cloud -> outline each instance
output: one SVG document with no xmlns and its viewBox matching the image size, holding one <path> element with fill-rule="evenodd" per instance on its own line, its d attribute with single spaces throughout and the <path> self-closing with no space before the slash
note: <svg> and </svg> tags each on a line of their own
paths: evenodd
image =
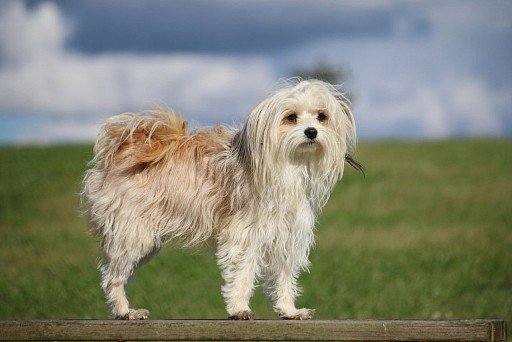
<svg viewBox="0 0 512 342">
<path fill-rule="evenodd" d="M 482 1 L 473 1 L 451 2 L 447 2 L 440 6 L 433 4 L 427 7 L 427 12 L 430 20 L 432 20 L 434 25 L 443 27 L 447 29 L 459 29 L 464 28 L 468 30 L 504 30 L 512 28 L 512 18 L 510 15 L 512 12 L 512 3 L 508 1 L 493 1 L 490 6 L 482 5 Z"/>
<path fill-rule="evenodd" d="M 434 11 L 427 7 L 421 9 L 431 21 L 429 34 L 418 37 L 396 35 L 391 37 L 366 39 L 333 39 L 319 40 L 292 51 L 282 58 L 293 64 L 303 60 L 312 61 L 321 59 L 329 63 L 349 66 L 354 78 L 350 85 L 356 95 L 355 112 L 361 138 L 446 138 L 456 136 L 510 136 L 512 132 L 512 27 L 504 22 L 512 21 L 512 6 L 487 6 L 480 17 L 474 3 L 458 2 L 463 12 L 473 13 L 476 17 L 471 19 L 475 24 L 455 25 L 444 20 L 445 14 L 443 6 L 438 3 Z M 499 25 L 482 24 L 491 20 L 493 12 L 496 18 L 502 18 Z M 446 11 L 450 14 L 454 2 L 449 2 Z M 501 11 L 510 14 L 502 16 Z M 408 25 L 397 23 L 399 27 Z"/>
<path fill-rule="evenodd" d="M 25 9 L 23 3 L 10 1 L 0 4 L 0 48 L 0 60 L 5 68 L 5 64 L 19 66 L 17 65 L 29 63 L 36 59 L 50 60 L 55 57 L 62 48 L 65 38 L 69 31 L 69 26 L 62 18 L 55 4 L 51 3 L 45 3 L 38 7 L 37 11 L 30 12 Z"/>
<path fill-rule="evenodd" d="M 361 103 L 359 123 L 364 137 L 380 138 L 447 138 L 455 136 L 497 136 L 510 134 L 512 119 L 510 112 L 512 105 L 512 87 L 502 89 L 497 91 L 477 78 L 460 78 L 456 79 L 446 78 L 436 83 L 420 83 L 401 78 L 398 83 L 391 79 L 386 82 L 386 94 L 379 99 Z"/>
<path fill-rule="evenodd" d="M 42 145 L 60 143 L 66 143 L 89 142 L 94 141 L 101 125 L 100 120 L 94 120 L 82 119 L 75 117 L 70 117 L 66 118 L 50 116 L 36 116 L 28 118 L 11 117 L 10 119 L 18 125 L 16 134 L 12 139 L 11 143 L 24 144 L 28 143 Z"/>
<path fill-rule="evenodd" d="M 352 1 L 345 2 L 323 1 L 313 5 L 306 1 L 282 2 L 203 2 L 196 8 L 187 1 L 155 1 L 146 6 L 130 0 L 115 7 L 116 2 L 36 2 L 28 7 L 20 2 L 0 2 L 0 119 L 15 131 L 20 140 L 40 142 L 93 139 L 99 123 L 106 117 L 120 112 L 143 110 L 154 104 L 175 107 L 190 119 L 204 122 L 240 120 L 272 89 L 279 77 L 286 76 L 293 67 L 306 66 L 320 60 L 349 68 L 353 77 L 349 90 L 356 94 L 355 111 L 360 138 L 440 138 L 456 136 L 512 135 L 512 7 L 505 2 L 493 2 L 489 5 L 471 1 L 458 1 L 432 4 L 382 0 L 369 7 L 366 2 Z M 3 126 L 0 135 L 8 129 Z"/>
<path fill-rule="evenodd" d="M 374 6 L 363 5 L 358 2 L 338 2 L 330 0 L 304 1 L 291 0 L 271 1 L 245 1 L 237 2 L 221 0 L 213 2 L 205 0 L 145 1 L 124 0 L 120 1 L 113 0 L 108 2 L 98 1 L 58 2 L 62 9 L 75 23 L 75 34 L 69 42 L 70 48 L 84 53 L 95 54 L 109 52 L 156 52 L 229 53 L 233 54 L 266 53 L 289 49 L 314 39 L 330 37 L 370 37 L 391 35 L 395 33 L 394 21 L 397 15 L 408 19 L 407 33 L 422 34 L 428 29 L 425 21 L 419 16 L 413 16 L 395 11 L 397 7 L 377 1 Z M 403 6 L 406 13 L 408 6 Z"/>
<path fill-rule="evenodd" d="M 199 55 L 162 55 L 108 54 L 89 56 L 65 50 L 66 40 L 72 33 L 72 25 L 67 23 L 58 7 L 53 2 L 43 2 L 30 11 L 21 2 L 5 2 L 0 12 L 0 41 L 1 51 L 0 78 L 0 113 L 47 113 L 65 116 L 105 116 L 128 110 L 142 110 L 153 104 L 160 104 L 172 106 L 195 118 L 214 120 L 208 115 L 215 114 L 221 116 L 245 116 L 254 105 L 265 95 L 266 91 L 275 81 L 274 71 L 271 63 L 263 57 L 230 57 Z"/>
</svg>

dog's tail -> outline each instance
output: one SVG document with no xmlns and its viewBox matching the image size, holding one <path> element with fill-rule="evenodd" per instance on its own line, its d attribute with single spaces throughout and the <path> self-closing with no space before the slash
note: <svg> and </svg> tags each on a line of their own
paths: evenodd
<svg viewBox="0 0 512 342">
<path fill-rule="evenodd" d="M 108 168 L 114 165 L 120 171 L 126 171 L 134 167 L 151 165 L 159 162 L 177 143 L 187 132 L 187 123 L 181 117 L 171 110 L 166 111 L 155 110 L 142 113 L 127 113 L 112 117 L 101 128 L 94 150 L 95 157 L 92 162 L 95 167 Z"/>
<path fill-rule="evenodd" d="M 154 110 L 141 113 L 127 113 L 118 115 L 108 119 L 100 129 L 94 149 L 94 157 L 89 164 L 90 168 L 86 173 L 83 181 L 82 200 L 93 221 L 97 207 L 100 203 L 101 193 L 108 175 L 114 174 L 126 176 L 139 172 L 152 165 L 156 164 L 177 147 L 181 138 L 187 135 L 187 123 L 181 117 L 171 110 Z M 91 227 L 91 233 L 96 234 L 100 233 L 100 227 Z"/>
</svg>

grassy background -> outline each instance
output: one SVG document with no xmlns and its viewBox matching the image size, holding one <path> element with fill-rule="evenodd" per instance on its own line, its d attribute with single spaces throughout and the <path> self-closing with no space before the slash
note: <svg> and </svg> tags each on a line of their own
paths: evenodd
<svg viewBox="0 0 512 342">
<path fill-rule="evenodd" d="M 451 319 L 500 318 L 512 321 L 512 140 L 493 141 L 393 142 L 361 143 L 357 156 L 366 166 L 366 179 L 351 169 L 336 189 L 319 222 L 316 247 L 312 253 L 312 272 L 301 277 L 304 293 L 297 305 L 317 308 L 316 318 Z M 0 148 L 0 319 L 83 318 L 107 318 L 108 314 L 99 285 L 99 275 L 96 269 L 99 253 L 98 241 L 87 235 L 86 219 L 79 215 L 79 196 L 81 177 L 91 156 L 90 145 L 46 148 Z M 140 271 L 128 291 L 133 306 L 150 308 L 152 318 L 226 318 L 220 291 L 221 279 L 211 251 L 188 251 L 165 248 L 160 255 Z M 261 291 L 257 290 L 251 304 L 257 318 L 276 318 Z"/>
</svg>

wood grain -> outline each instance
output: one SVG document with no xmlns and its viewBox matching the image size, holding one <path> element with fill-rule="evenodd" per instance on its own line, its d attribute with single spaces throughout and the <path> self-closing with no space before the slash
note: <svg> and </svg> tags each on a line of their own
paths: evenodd
<svg viewBox="0 0 512 342">
<path fill-rule="evenodd" d="M 214 341 L 218 340 L 275 341 L 388 341 L 504 341 L 506 337 L 506 323 L 502 320 L 467 320 L 445 321 L 393 320 L 322 320 L 300 321 L 263 320 L 241 321 L 217 320 L 156 320 L 134 321 L 98 320 L 28 320 L 26 321 L 0 321 L 0 340 L 66 340 L 71 341 L 82 340 L 108 341 L 139 340 Z"/>
</svg>

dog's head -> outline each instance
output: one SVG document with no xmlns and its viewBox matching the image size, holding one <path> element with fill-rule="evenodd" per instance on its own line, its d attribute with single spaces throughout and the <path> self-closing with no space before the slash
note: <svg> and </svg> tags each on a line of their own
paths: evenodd
<svg viewBox="0 0 512 342">
<path fill-rule="evenodd" d="M 293 84 L 289 84 L 276 92 L 258 105 L 252 112 L 247 122 L 235 140 L 235 144 L 243 161 L 251 167 L 252 171 L 270 167 L 276 170 L 287 164 L 305 164 L 321 173 L 331 172 L 341 176 L 346 154 L 354 147 L 356 139 L 356 133 L 353 115 L 348 105 L 348 101 L 338 89 L 328 83 L 316 80 L 308 80 Z"/>
</svg>

